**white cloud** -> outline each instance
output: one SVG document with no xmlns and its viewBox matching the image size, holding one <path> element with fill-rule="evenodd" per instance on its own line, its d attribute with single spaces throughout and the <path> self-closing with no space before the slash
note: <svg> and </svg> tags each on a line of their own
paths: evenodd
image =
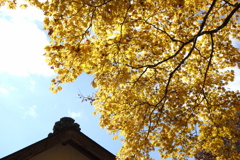
<svg viewBox="0 0 240 160">
<path fill-rule="evenodd" d="M 79 112 L 75 112 L 68 110 L 68 115 L 73 118 L 80 118 L 81 117 L 81 113 Z"/>
<path fill-rule="evenodd" d="M 42 21 L 44 19 L 44 15 L 42 11 L 39 9 L 38 9 L 35 7 L 28 5 L 27 9 L 22 9 L 18 8 L 13 10 L 11 9 L 6 8 L 8 7 L 1 7 L 0 11 L 3 17 L 4 16 L 9 16 L 13 18 L 19 19 L 26 18 L 30 20 L 37 20 Z M 23 1 L 19 0 L 18 1 L 19 6 L 21 4 L 26 4 L 26 1 L 22 0 Z"/>
<path fill-rule="evenodd" d="M 8 95 L 9 93 L 9 91 L 5 88 L 0 86 L 0 93 L 4 95 Z"/>
<path fill-rule="evenodd" d="M 29 117 L 36 118 L 37 116 L 37 111 L 36 113 L 37 106 L 35 105 L 31 105 L 33 106 L 28 107 L 25 111 L 23 118 L 26 119 L 24 118 Z M 26 108 L 22 107 L 20 108 L 23 110 Z"/>
<path fill-rule="evenodd" d="M 0 17 L 0 45 L 1 43 L 0 52 L 0 73 L 4 73 L 4 72 L 8 73 L 12 75 L 23 76 L 27 76 L 30 74 L 35 74 L 44 75 L 48 76 L 53 74 L 53 72 L 50 68 L 46 63 L 43 55 L 44 51 L 44 47 L 48 44 L 47 36 L 44 31 L 38 28 L 37 24 L 33 23 L 35 20 L 42 21 L 43 17 L 42 13 L 33 7 L 26 10 L 10 10 L 6 11 L 1 9 L 0 11 L 3 16 Z"/>
<path fill-rule="evenodd" d="M 9 86 L 3 83 L 1 84 L 0 85 L 0 94 L 5 95 L 9 95 L 11 91 L 15 90 L 15 87 L 13 86 Z"/>
<path fill-rule="evenodd" d="M 236 68 L 238 67 L 234 67 L 229 69 L 233 69 L 235 74 L 235 78 L 233 82 L 229 82 L 229 84 L 225 87 L 231 90 L 235 90 L 233 91 L 239 90 L 240 92 L 240 69 Z"/>
</svg>

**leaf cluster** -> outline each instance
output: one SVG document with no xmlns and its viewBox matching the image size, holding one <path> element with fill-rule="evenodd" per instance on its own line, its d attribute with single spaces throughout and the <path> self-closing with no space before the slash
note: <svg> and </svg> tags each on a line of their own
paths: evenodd
<svg viewBox="0 0 240 160">
<path fill-rule="evenodd" d="M 201 151 L 206 151 L 222 159 L 240 159 L 235 143 L 239 140 L 239 130 L 234 125 L 238 119 L 237 113 L 240 109 L 240 92 L 226 90 L 225 86 L 234 79 L 234 71 L 227 68 L 232 67 L 240 67 L 240 51 L 231 44 L 231 38 L 240 40 L 239 12 L 240 4 L 238 0 L 213 0 L 209 1 L 203 0 L 53 0 L 42 3 L 34 0 L 28 0 L 30 4 L 42 9 L 45 15 L 44 28 L 51 39 L 50 44 L 45 48 L 46 52 L 47 62 L 54 70 L 58 74 L 52 82 L 51 91 L 56 92 L 62 89 L 59 85 L 66 82 L 72 82 L 83 73 L 94 74 L 92 86 L 98 89 L 94 98 L 95 111 L 100 114 L 100 126 L 107 129 L 113 134 L 118 134 L 122 135 L 123 146 L 118 155 L 118 159 L 150 159 L 150 151 L 158 150 L 162 158 L 184 159 L 195 155 Z M 228 143 L 223 140 L 227 139 Z"/>
</svg>

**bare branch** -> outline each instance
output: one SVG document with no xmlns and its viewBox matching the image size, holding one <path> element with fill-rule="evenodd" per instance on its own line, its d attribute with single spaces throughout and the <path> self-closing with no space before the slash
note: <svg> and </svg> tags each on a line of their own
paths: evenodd
<svg viewBox="0 0 240 160">
<path fill-rule="evenodd" d="M 237 11 L 240 7 L 240 3 L 238 3 L 234 6 L 236 6 L 230 13 L 226 18 L 222 24 L 218 27 L 217 28 L 210 31 L 203 31 L 200 35 L 208 34 L 212 34 L 217 32 L 225 27 L 231 19 L 232 17 L 235 13 L 236 11 L 237 13 Z"/>
<path fill-rule="evenodd" d="M 204 88 L 207 76 L 208 71 L 211 64 L 212 59 L 213 57 L 214 49 L 214 45 L 213 34 L 209 34 L 211 35 L 211 40 L 212 50 L 211 51 L 209 60 L 207 68 L 205 72 L 203 84 L 203 90 Z"/>
<path fill-rule="evenodd" d="M 225 3 L 233 7 L 235 7 L 236 4 L 232 4 L 226 0 L 223 0 Z"/>
</svg>

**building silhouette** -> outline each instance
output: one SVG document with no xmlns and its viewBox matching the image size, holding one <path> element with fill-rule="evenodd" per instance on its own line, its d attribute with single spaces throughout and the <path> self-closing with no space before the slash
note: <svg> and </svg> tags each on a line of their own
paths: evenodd
<svg viewBox="0 0 240 160">
<path fill-rule="evenodd" d="M 114 160 L 116 156 L 98 144 L 81 132 L 79 124 L 74 123 L 74 119 L 68 117 L 64 117 L 59 120 L 61 121 L 56 122 L 53 128 L 53 133 L 49 133 L 48 137 L 18 151 L 0 159 L 1 160 Z"/>
</svg>

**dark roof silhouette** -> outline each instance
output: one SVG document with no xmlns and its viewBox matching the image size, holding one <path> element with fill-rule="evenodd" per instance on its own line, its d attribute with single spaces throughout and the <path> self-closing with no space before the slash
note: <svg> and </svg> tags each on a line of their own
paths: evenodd
<svg viewBox="0 0 240 160">
<path fill-rule="evenodd" d="M 82 154 L 86 157 L 91 160 L 114 160 L 116 159 L 115 155 L 110 152 L 91 139 L 81 132 L 80 131 L 79 124 L 75 123 L 73 119 L 71 118 L 65 117 L 60 120 L 61 121 L 56 122 L 52 133 L 49 134 L 48 137 L 33 144 L 16 152 L 9 155 L 0 159 L 1 160 L 28 160 L 49 149 L 60 143 L 61 145 L 66 146 L 70 146 Z"/>
</svg>

